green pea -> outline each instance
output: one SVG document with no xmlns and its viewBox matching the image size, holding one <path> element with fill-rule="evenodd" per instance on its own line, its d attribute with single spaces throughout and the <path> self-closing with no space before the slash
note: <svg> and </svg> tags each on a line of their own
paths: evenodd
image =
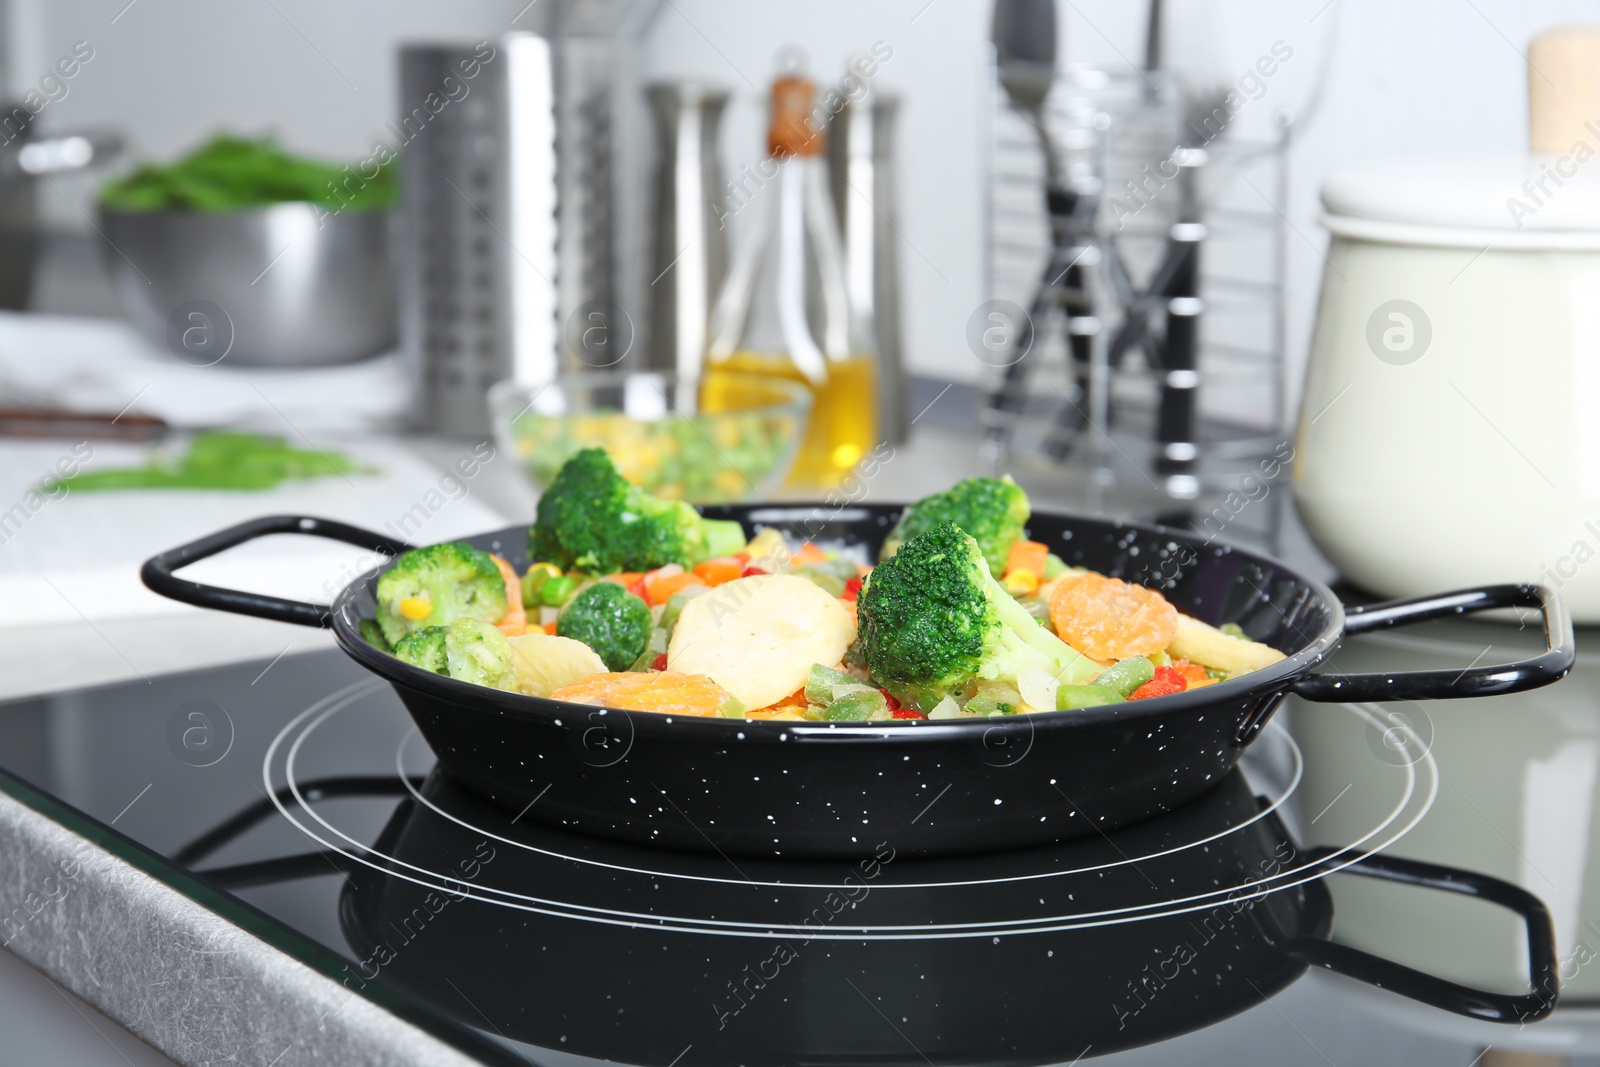
<svg viewBox="0 0 1600 1067">
<path fill-rule="evenodd" d="M 1057 710 L 1075 710 L 1115 703 L 1124 702 L 1124 695 L 1109 687 L 1097 684 L 1080 685 L 1064 684 L 1057 687 Z"/>
<path fill-rule="evenodd" d="M 566 603 L 577 589 L 578 581 L 574 576 L 558 576 L 547 579 L 539 589 L 540 602 L 545 606 L 560 607 Z"/>
<path fill-rule="evenodd" d="M 1137 656 L 1124 659 L 1101 672 L 1093 684 L 1115 690 L 1120 696 L 1125 698 L 1154 677 L 1155 666 L 1147 657 Z"/>
<path fill-rule="evenodd" d="M 543 586 L 549 579 L 559 576 L 559 570 L 552 565 L 540 563 L 531 567 L 521 580 L 521 599 L 525 609 L 535 608 L 541 605 L 540 593 Z"/>
</svg>

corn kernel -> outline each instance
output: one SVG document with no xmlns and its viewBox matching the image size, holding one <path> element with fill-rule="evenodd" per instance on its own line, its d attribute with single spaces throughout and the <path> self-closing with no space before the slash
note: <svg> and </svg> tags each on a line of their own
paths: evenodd
<svg viewBox="0 0 1600 1067">
<path fill-rule="evenodd" d="M 418 597 L 408 597 L 400 599 L 399 608 L 400 614 L 409 621 L 421 621 L 427 618 L 431 613 L 431 603 L 428 598 Z"/>
<path fill-rule="evenodd" d="M 1032 572 L 1027 570 L 1017 570 L 1007 575 L 1003 582 L 1003 587 L 1013 596 L 1034 594 L 1037 590 L 1039 585 L 1038 577 Z"/>
</svg>

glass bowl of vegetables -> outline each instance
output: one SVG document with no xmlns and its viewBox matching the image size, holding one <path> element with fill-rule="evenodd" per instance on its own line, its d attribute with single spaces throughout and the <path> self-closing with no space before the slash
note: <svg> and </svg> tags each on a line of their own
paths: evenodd
<svg viewBox="0 0 1600 1067">
<path fill-rule="evenodd" d="M 624 478 L 655 496 L 699 503 L 725 503 L 763 498 L 782 482 L 793 462 L 811 412 L 811 394 L 796 382 L 756 375 L 719 376 L 716 397 L 705 395 L 697 380 L 668 373 L 601 371 L 563 374 L 543 386 L 501 381 L 489 391 L 489 407 L 499 445 L 517 460 L 537 488 L 543 489 L 572 454 L 584 448 L 604 448 Z"/>
<path fill-rule="evenodd" d="M 219 135 L 172 163 L 144 163 L 101 186 L 98 203 L 103 259 L 131 321 L 150 341 L 187 363 L 201 367 L 223 361 L 251 365 L 308 366 L 354 361 L 392 349 L 397 341 L 397 303 L 391 256 L 390 216 L 397 194 L 393 164 L 374 159 L 343 165 L 291 155 L 271 140 Z"/>
</svg>

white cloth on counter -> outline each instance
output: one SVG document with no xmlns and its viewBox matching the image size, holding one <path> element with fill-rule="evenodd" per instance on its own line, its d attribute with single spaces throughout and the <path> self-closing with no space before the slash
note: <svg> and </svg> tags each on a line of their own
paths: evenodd
<svg viewBox="0 0 1600 1067">
<path fill-rule="evenodd" d="M 210 367 L 189 366 L 149 342 L 128 323 L 116 319 L 0 312 L 0 404 L 115 415 L 125 410 L 159 417 L 177 428 L 237 426 L 286 435 L 332 429 L 342 432 L 389 429 L 398 425 L 409 404 L 410 380 L 403 360 L 397 351 L 351 364 L 309 368 L 276 368 L 230 364 L 227 360 Z"/>
<path fill-rule="evenodd" d="M 148 557 L 242 521 L 266 515 L 292 514 L 339 520 L 420 545 L 504 528 L 512 523 L 473 495 L 474 481 L 489 464 L 515 462 L 501 453 L 474 467 L 473 446 L 462 445 L 462 466 L 448 472 L 423 461 L 394 439 L 317 438 L 317 447 L 342 453 L 381 472 L 292 481 L 265 491 L 143 490 L 42 494 L 39 485 L 67 460 L 83 460 L 83 442 L 0 440 L 0 605 L 0 629 L 190 613 L 203 610 L 162 598 L 143 587 L 138 571 Z M 275 535 L 243 545 L 184 569 L 183 575 L 196 581 L 325 604 L 342 587 L 381 557 L 356 547 L 316 537 Z M 149 456 L 147 447 L 93 441 L 83 470 L 141 465 Z M 171 450 L 180 451 L 187 443 L 175 439 Z"/>
</svg>

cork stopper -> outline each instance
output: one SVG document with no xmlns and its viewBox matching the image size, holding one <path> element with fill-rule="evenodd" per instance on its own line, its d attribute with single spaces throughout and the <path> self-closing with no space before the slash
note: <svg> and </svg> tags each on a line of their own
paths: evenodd
<svg viewBox="0 0 1600 1067">
<path fill-rule="evenodd" d="M 816 89 L 813 82 L 800 74 L 785 74 L 775 79 L 772 86 L 771 115 L 768 138 L 768 151 L 772 157 L 781 159 L 793 156 L 820 156 L 825 150 L 825 136 L 813 116 Z"/>
<path fill-rule="evenodd" d="M 1534 38 L 1529 44 L 1529 144 L 1531 152 L 1559 155 L 1570 153 L 1578 142 L 1592 144 L 1596 136 L 1591 126 L 1600 126 L 1600 26 L 1571 25 L 1555 28 Z"/>
</svg>

